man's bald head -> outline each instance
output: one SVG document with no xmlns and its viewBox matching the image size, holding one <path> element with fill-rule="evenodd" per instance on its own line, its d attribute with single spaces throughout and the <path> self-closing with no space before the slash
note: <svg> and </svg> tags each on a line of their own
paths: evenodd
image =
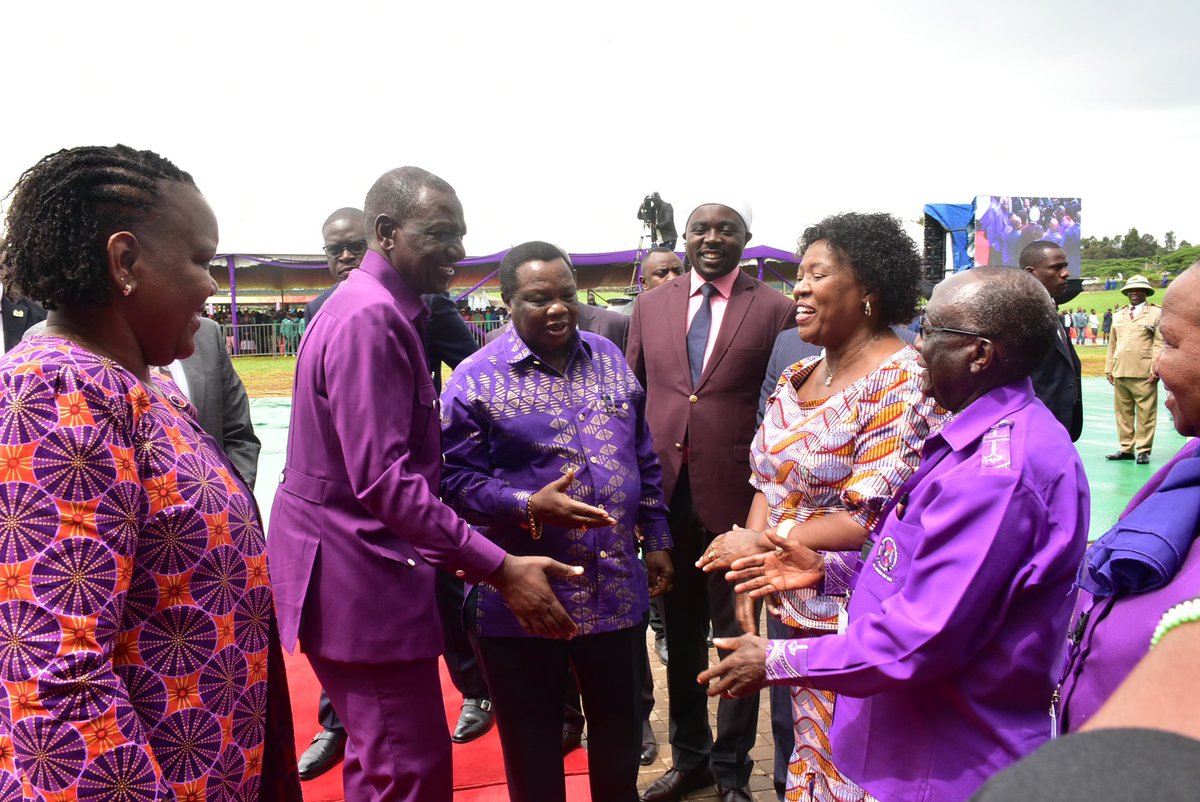
<svg viewBox="0 0 1200 802">
<path fill-rule="evenodd" d="M 413 215 L 418 206 L 422 191 L 428 189 L 453 194 L 455 190 L 448 182 L 421 168 L 409 166 L 392 169 L 381 176 L 370 189 L 365 199 L 365 217 L 369 229 L 373 230 L 379 217 L 384 214 L 397 224 L 401 224 Z"/>
<path fill-rule="evenodd" d="M 1026 271 L 1000 267 L 979 267 L 955 275 L 938 285 L 939 301 L 954 308 L 965 328 L 984 334 L 996 347 L 1004 374 L 1001 383 L 1028 376 L 1053 346 L 1059 324 L 1056 309 L 1042 284 Z"/>
</svg>

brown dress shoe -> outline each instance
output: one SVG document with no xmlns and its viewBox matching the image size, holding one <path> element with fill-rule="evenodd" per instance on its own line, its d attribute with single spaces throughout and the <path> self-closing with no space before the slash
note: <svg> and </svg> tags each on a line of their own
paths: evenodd
<svg viewBox="0 0 1200 802">
<path fill-rule="evenodd" d="M 714 781 L 710 771 L 706 768 L 694 770 L 686 773 L 672 768 L 647 788 L 640 796 L 640 802 L 677 802 L 686 794 L 699 789 L 711 786 Z"/>
</svg>

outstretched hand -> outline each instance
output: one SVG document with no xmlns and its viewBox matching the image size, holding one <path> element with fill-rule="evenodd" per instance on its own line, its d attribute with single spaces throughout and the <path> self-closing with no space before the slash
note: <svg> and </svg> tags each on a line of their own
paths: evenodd
<svg viewBox="0 0 1200 802">
<path fill-rule="evenodd" d="M 701 684 L 708 684 L 708 695 L 733 698 L 751 695 L 764 686 L 766 678 L 766 653 L 767 639 L 755 635 L 748 634 L 735 638 L 714 638 L 714 645 L 719 649 L 728 650 L 732 652 L 716 665 L 701 673 L 696 680 Z"/>
<path fill-rule="evenodd" d="M 783 538 L 771 531 L 763 533 L 775 549 L 736 560 L 726 575 L 728 581 L 737 583 L 734 588 L 735 592 L 757 599 L 784 591 L 812 587 L 824 578 L 824 559 L 821 554 L 793 540 Z"/>
<path fill-rule="evenodd" d="M 559 478 L 534 493 L 529 502 L 530 511 L 539 523 L 572 528 L 579 528 L 611 526 L 617 522 L 603 509 L 585 504 L 570 497 L 567 492 L 575 480 L 575 470 L 567 471 Z"/>
<path fill-rule="evenodd" d="M 716 537 L 702 554 L 695 566 L 707 573 L 722 570 L 728 570 L 733 562 L 740 558 L 761 552 L 769 548 L 762 532 L 735 526 L 732 530 Z"/>
<path fill-rule="evenodd" d="M 526 632 L 536 636 L 555 639 L 570 639 L 576 634 L 577 626 L 554 594 L 548 582 L 548 576 L 568 577 L 581 575 L 584 567 L 567 565 L 548 557 L 534 556 L 515 556 L 510 554 L 487 581 L 498 589 Z"/>
</svg>

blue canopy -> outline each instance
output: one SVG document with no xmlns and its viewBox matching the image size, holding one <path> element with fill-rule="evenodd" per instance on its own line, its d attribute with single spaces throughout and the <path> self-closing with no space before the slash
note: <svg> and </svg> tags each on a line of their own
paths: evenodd
<svg viewBox="0 0 1200 802">
<path fill-rule="evenodd" d="M 975 202 L 968 204 L 925 204 L 924 213 L 933 218 L 951 234 L 952 246 L 953 269 L 956 273 L 972 267 L 972 260 L 968 253 L 968 235 L 970 225 L 975 216 Z"/>
</svg>

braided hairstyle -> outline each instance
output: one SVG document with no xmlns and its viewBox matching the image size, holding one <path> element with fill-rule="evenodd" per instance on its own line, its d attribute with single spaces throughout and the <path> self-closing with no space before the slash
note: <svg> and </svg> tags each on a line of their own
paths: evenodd
<svg viewBox="0 0 1200 802">
<path fill-rule="evenodd" d="M 6 217 L 6 246 L 3 281 L 25 296 L 42 303 L 46 308 L 98 306 L 109 301 L 113 289 L 108 279 L 107 244 L 111 235 L 147 218 L 149 212 L 163 199 L 165 182 L 178 182 L 195 187 L 192 177 L 158 154 L 117 144 L 113 146 L 88 146 L 62 150 L 47 156 L 24 172 L 8 196 L 11 200 Z"/>
</svg>

